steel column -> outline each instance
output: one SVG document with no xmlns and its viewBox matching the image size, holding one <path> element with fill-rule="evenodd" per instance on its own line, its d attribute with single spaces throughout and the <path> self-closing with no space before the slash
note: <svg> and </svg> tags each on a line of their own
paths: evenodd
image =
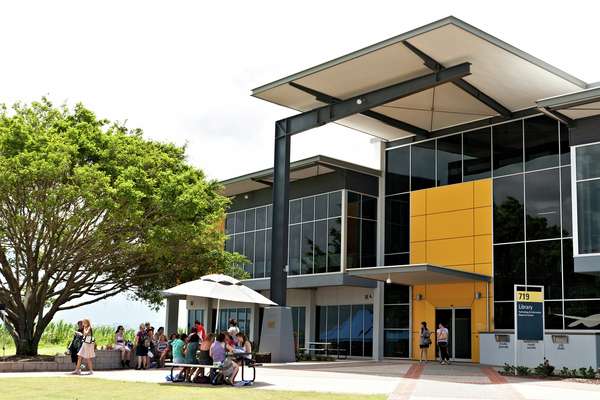
<svg viewBox="0 0 600 400">
<path fill-rule="evenodd" d="M 271 269 L 270 288 L 270 299 L 280 306 L 286 306 L 287 274 L 288 242 L 289 204 L 290 147 L 291 141 L 291 137 L 288 133 L 288 124 L 286 120 L 276 121 L 275 128 L 274 178 L 273 186 L 272 229 Z"/>
</svg>

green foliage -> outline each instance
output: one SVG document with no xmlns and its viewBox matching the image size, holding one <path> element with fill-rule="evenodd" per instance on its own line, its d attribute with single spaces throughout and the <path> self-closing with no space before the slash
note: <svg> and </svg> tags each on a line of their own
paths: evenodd
<svg viewBox="0 0 600 400">
<path fill-rule="evenodd" d="M 224 251 L 222 224 L 229 199 L 221 195 L 219 182 L 206 179 L 202 171 L 187 164 L 184 147 L 144 139 L 140 130 L 131 130 L 122 125 L 98 118 L 80 103 L 73 108 L 55 107 L 46 99 L 29 105 L 17 103 L 10 110 L 5 106 L 0 107 L 0 276 L 0 303 L 7 304 L 7 317 L 19 355 L 35 354 L 38 340 L 56 312 L 73 308 L 126 292 L 155 306 L 163 300 L 159 290 L 211 273 L 224 272 L 239 277 L 247 276 L 238 266 L 244 263 L 242 256 Z"/>
<path fill-rule="evenodd" d="M 512 375 L 516 374 L 515 373 L 515 367 L 512 365 L 507 364 L 509 363 L 505 363 L 503 367 L 503 369 L 504 373 Z"/>
<path fill-rule="evenodd" d="M 58 345 L 63 346 L 65 350 L 73 337 L 74 331 L 77 328 L 72 324 L 61 321 L 57 322 L 51 322 L 46 328 L 40 340 L 40 345 L 45 346 Z M 94 335 L 96 340 L 97 346 L 101 346 L 114 345 L 115 337 L 115 328 L 111 326 L 94 326 Z M 9 333 L 3 325 L 0 325 L 0 345 L 3 343 L 11 343 L 12 339 Z M 125 332 L 125 339 L 133 341 L 135 337 L 135 329 L 127 329 Z"/>
<path fill-rule="evenodd" d="M 523 366 L 518 366 L 516 367 L 517 375 L 522 376 L 526 376 L 531 375 L 531 370 L 529 367 Z"/>
<path fill-rule="evenodd" d="M 534 370 L 534 374 L 536 375 L 545 376 L 552 376 L 554 373 L 555 367 L 551 365 L 547 359 L 544 359 L 544 362 L 539 364 Z"/>
</svg>

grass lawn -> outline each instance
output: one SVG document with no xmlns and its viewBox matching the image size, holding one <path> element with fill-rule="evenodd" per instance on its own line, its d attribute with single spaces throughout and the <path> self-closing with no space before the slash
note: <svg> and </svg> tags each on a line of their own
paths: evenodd
<svg viewBox="0 0 600 400">
<path fill-rule="evenodd" d="M 379 400 L 384 400 L 388 396 L 378 395 L 356 395 L 307 392 L 293 392 L 269 390 L 261 390 L 248 387 L 242 388 L 220 387 L 204 387 L 178 386 L 167 384 L 141 383 L 115 381 L 84 377 L 61 377 L 57 378 L 0 378 L 0 399 L 5 400 L 22 400 L 41 399 L 72 400 L 76 399 L 89 400 L 105 400 L 120 399 L 124 400 L 149 399 L 181 400 L 190 399 L 230 400 L 237 398 L 245 400 Z"/>
<path fill-rule="evenodd" d="M 66 346 L 64 345 L 40 344 L 38 350 L 38 354 L 43 355 L 50 355 L 63 354 L 66 350 Z M 5 348 L 5 356 L 11 356 L 16 354 L 16 350 L 12 341 L 6 343 Z M 2 349 L 2 344 L 0 341 L 0 357 L 4 356 Z"/>
</svg>

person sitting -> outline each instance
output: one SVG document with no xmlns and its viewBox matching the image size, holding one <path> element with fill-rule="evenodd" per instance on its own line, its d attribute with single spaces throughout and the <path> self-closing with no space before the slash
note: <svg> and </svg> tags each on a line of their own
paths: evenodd
<svg viewBox="0 0 600 400">
<path fill-rule="evenodd" d="M 154 339 L 155 343 L 158 343 L 161 335 L 165 334 L 164 329 L 164 327 L 159 327 L 154 336 Z"/>
<path fill-rule="evenodd" d="M 169 352 L 169 344 L 165 335 L 161 334 L 158 341 L 156 345 L 158 367 L 160 368 L 164 367 L 166 357 L 168 356 Z"/>
<path fill-rule="evenodd" d="M 124 327 L 121 325 L 119 325 L 115 333 L 115 350 L 120 351 L 121 355 L 121 364 L 122 368 L 130 366 L 131 350 L 127 345 L 125 341 L 124 332 Z"/>
<path fill-rule="evenodd" d="M 184 364 L 199 364 L 197 357 L 197 354 L 199 346 L 199 335 L 192 335 L 188 337 L 188 342 L 185 348 L 184 353 Z M 194 374 L 197 370 L 197 368 L 192 368 L 186 367 L 179 373 L 183 375 L 188 382 L 191 381 Z"/>
<path fill-rule="evenodd" d="M 176 335 L 175 339 L 171 342 L 172 350 L 173 363 L 184 363 L 185 361 L 184 348 L 185 350 L 185 341 L 187 337 L 186 333 L 181 335 Z"/>
<path fill-rule="evenodd" d="M 213 343 L 215 339 L 215 335 L 211 332 L 201 343 L 199 349 L 200 349 L 199 354 L 199 364 L 206 365 L 213 365 L 213 360 L 210 355 L 210 350 Z M 202 377 L 204 374 L 204 368 L 200 368 L 199 373 Z"/>
<path fill-rule="evenodd" d="M 214 342 L 210 345 L 209 355 L 213 362 L 214 363 L 222 363 L 225 359 L 225 334 L 221 333 L 216 336 Z"/>
<path fill-rule="evenodd" d="M 200 340 L 201 342 L 205 340 L 206 338 L 206 332 L 203 324 L 197 320 L 195 320 L 194 326 L 196 327 L 196 331 L 200 338 Z"/>
</svg>

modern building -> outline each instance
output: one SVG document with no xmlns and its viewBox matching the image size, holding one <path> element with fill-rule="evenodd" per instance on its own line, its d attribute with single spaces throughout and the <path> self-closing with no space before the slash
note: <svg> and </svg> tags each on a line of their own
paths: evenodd
<svg viewBox="0 0 600 400">
<path fill-rule="evenodd" d="M 541 351 L 556 366 L 583 367 L 600 365 L 600 85 L 588 84 L 452 16 L 254 89 L 253 96 L 300 112 L 275 124 L 275 167 L 224 181 L 225 194 L 233 199 L 226 223 L 227 249 L 244 254 L 251 262 L 243 267 L 253 276 L 246 284 L 292 307 L 296 340 L 302 348 L 309 341 L 332 342 L 353 357 L 418 358 L 420 322 L 425 320 L 432 329 L 440 321 L 451 327 L 450 349 L 454 359 L 499 364 L 512 363 L 514 352 L 514 284 L 543 285 L 545 296 L 545 340 L 541 343 L 523 343 L 523 363 L 534 363 Z M 376 170 L 322 156 L 289 163 L 290 136 L 332 122 L 378 137 L 381 152 L 380 168 Z M 236 316 L 256 340 L 260 329 L 262 309 L 229 305 L 222 313 Z M 208 304 L 187 304 L 194 317 L 208 317 Z M 428 358 L 436 356 L 432 345 Z"/>
</svg>

